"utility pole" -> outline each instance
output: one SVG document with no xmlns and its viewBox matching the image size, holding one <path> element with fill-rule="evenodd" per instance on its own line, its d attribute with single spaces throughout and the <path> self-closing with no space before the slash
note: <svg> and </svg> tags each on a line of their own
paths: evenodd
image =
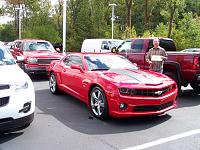
<svg viewBox="0 0 200 150">
<path fill-rule="evenodd" d="M 19 2 L 19 6 L 16 8 L 15 9 L 17 12 L 18 10 L 18 38 L 21 39 L 21 29 L 22 31 L 21 26 L 21 11 L 22 9 L 20 4 Z"/>
<path fill-rule="evenodd" d="M 112 23 L 112 38 L 113 40 L 114 28 L 114 22 L 115 18 L 114 11 L 115 6 L 117 6 L 117 5 L 113 3 L 114 4 L 110 4 L 108 5 L 112 7 L 112 15 L 111 19 Z"/>
<path fill-rule="evenodd" d="M 66 1 L 68 0 L 64 0 L 63 9 L 63 55 L 65 53 L 66 49 Z"/>
</svg>

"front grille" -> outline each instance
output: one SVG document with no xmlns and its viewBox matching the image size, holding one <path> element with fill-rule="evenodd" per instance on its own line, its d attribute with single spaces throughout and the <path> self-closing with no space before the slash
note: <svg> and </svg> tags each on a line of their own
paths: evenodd
<svg viewBox="0 0 200 150">
<path fill-rule="evenodd" d="M 38 58 L 38 64 L 50 64 L 52 62 L 50 61 L 56 60 L 60 60 L 57 58 Z"/>
<path fill-rule="evenodd" d="M 135 112 L 139 112 L 154 111 L 159 111 L 169 107 L 173 105 L 173 101 L 171 101 L 164 104 L 160 105 L 145 106 L 135 106 L 133 110 Z"/>
<path fill-rule="evenodd" d="M 2 107 L 8 104 L 9 100 L 9 97 L 2 97 L 4 98 L 0 98 L 0 107 Z"/>
<path fill-rule="evenodd" d="M 15 120 L 13 118 L 9 117 L 10 118 L 6 118 L 0 119 L 0 125 L 2 123 L 9 122 Z"/>
<path fill-rule="evenodd" d="M 151 96 L 156 97 L 161 96 L 168 92 L 172 89 L 172 86 L 170 86 L 165 88 L 159 89 L 126 89 L 125 93 L 124 91 L 120 91 L 121 94 L 123 95 L 138 96 Z"/>
<path fill-rule="evenodd" d="M 5 90 L 10 88 L 10 85 L 0 85 L 0 90 Z"/>
</svg>

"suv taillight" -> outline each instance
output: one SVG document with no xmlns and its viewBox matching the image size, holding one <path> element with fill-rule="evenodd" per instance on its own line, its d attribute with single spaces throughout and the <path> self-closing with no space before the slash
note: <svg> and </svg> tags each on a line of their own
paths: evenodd
<svg viewBox="0 0 200 150">
<path fill-rule="evenodd" d="M 199 69 L 200 57 L 194 57 L 193 65 L 193 69 Z"/>
</svg>

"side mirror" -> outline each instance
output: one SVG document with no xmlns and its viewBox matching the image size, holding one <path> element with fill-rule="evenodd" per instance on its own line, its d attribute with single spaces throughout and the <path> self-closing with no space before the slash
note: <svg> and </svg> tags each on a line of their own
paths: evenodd
<svg viewBox="0 0 200 150">
<path fill-rule="evenodd" d="M 17 56 L 17 63 L 20 63 L 24 61 L 25 60 L 24 56 Z"/>
<path fill-rule="evenodd" d="M 10 49 L 14 49 L 14 45 L 12 45 L 11 44 Z"/>
<path fill-rule="evenodd" d="M 71 69 L 76 69 L 81 71 L 79 72 L 83 72 L 83 70 L 81 66 L 77 64 L 72 64 L 71 67 Z"/>
<path fill-rule="evenodd" d="M 60 53 L 61 53 L 61 52 L 60 48 L 56 48 L 55 50 Z"/>
</svg>

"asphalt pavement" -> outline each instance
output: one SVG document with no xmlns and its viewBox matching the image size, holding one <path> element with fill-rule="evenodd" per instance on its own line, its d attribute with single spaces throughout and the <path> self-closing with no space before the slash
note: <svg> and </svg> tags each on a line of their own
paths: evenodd
<svg viewBox="0 0 200 150">
<path fill-rule="evenodd" d="M 6 134 L 0 136 L 0 150 L 80 150 L 114 150 L 129 149 L 134 150 L 138 149 L 157 150 L 200 150 L 200 95 L 192 90 L 190 86 L 183 88 L 183 93 L 178 98 L 178 106 L 176 109 L 172 110 L 161 116 L 154 116 L 130 118 L 118 119 L 110 119 L 106 121 L 102 121 L 94 118 L 84 103 L 67 94 L 54 95 L 50 93 L 48 85 L 48 78 L 33 78 L 36 95 L 36 108 L 34 121 L 28 128 L 14 133 Z"/>
</svg>

